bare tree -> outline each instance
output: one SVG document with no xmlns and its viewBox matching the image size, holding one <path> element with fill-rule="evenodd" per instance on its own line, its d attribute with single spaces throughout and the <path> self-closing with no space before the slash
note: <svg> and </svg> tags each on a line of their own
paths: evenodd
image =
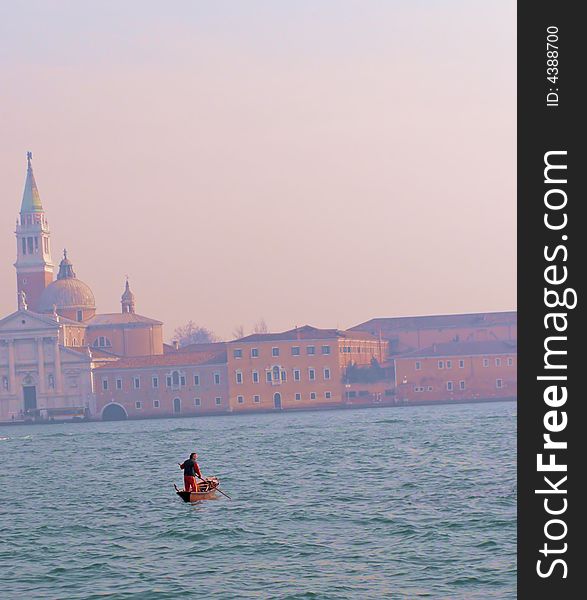
<svg viewBox="0 0 587 600">
<path fill-rule="evenodd" d="M 240 326 L 235 327 L 232 333 L 232 335 L 235 339 L 239 339 L 245 336 L 245 333 L 243 325 L 238 325 Z"/>
<path fill-rule="evenodd" d="M 255 324 L 253 330 L 254 333 L 261 334 L 269 333 L 269 329 L 267 324 L 264 318 L 260 318 Z"/>
<path fill-rule="evenodd" d="M 196 325 L 191 319 L 187 324 L 176 328 L 174 332 L 174 338 L 179 342 L 179 346 L 182 347 L 192 344 L 201 343 L 211 343 L 220 341 L 220 339 L 210 330 L 205 327 Z"/>
</svg>

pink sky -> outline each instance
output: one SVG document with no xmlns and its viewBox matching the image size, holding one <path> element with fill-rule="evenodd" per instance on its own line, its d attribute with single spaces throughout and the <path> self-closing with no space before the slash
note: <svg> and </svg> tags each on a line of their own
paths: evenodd
<svg viewBox="0 0 587 600">
<path fill-rule="evenodd" d="M 65 246 L 79 278 L 92 286 L 100 312 L 118 311 L 126 273 L 137 298 L 137 312 L 164 321 L 168 340 L 176 326 L 190 319 L 227 338 L 238 324 L 248 330 L 262 316 L 273 331 L 304 324 L 345 328 L 373 317 L 515 309 L 515 229 L 515 2 L 333 1 L 249 2 L 46 2 L 3 3 L 0 7 L 0 65 L 2 84 L 0 111 L 0 316 L 16 309 L 14 225 L 24 186 L 27 150 L 33 151 L 35 175 L 51 229 L 54 263 Z"/>
</svg>

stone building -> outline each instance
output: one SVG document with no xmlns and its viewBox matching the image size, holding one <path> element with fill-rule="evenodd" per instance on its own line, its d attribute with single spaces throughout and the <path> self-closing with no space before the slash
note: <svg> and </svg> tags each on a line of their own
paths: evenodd
<svg viewBox="0 0 587 600">
<path fill-rule="evenodd" d="M 38 314 L 31 311 L 25 305 L 14 313 L 0 320 L 0 422 L 8 422 L 82 417 L 95 413 L 95 404 L 92 386 L 92 358 L 87 349 L 71 347 L 70 341 L 83 335 L 79 323 L 64 318 Z"/>
</svg>

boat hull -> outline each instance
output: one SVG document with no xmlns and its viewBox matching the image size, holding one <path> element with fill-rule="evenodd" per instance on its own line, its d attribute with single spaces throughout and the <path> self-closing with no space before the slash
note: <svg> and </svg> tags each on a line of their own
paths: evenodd
<svg viewBox="0 0 587 600">
<path fill-rule="evenodd" d="M 219 485 L 219 479 L 210 477 L 206 483 L 198 483 L 198 492 L 190 491 L 190 492 L 178 489 L 174 483 L 174 487 L 178 496 L 181 497 L 184 502 L 197 502 L 203 500 L 214 499 L 217 495 L 217 488 Z"/>
</svg>

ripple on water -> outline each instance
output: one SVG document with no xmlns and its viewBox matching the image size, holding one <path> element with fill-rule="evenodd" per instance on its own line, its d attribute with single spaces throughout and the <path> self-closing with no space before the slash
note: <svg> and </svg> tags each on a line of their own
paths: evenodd
<svg viewBox="0 0 587 600">
<path fill-rule="evenodd" d="M 3 459 L 0 463 L 0 515 L 3 598 L 41 597 L 48 599 L 159 599 L 197 593 L 215 598 L 344 599 L 352 598 L 412 600 L 419 597 L 482 600 L 515 598 L 516 492 L 515 404 L 500 404 L 275 414 L 197 419 L 71 424 L 0 429 Z M 181 474 L 176 463 L 194 449 L 199 452 L 204 473 L 216 473 L 233 499 L 187 505 L 174 494 L 171 482 L 181 483 Z"/>
</svg>

